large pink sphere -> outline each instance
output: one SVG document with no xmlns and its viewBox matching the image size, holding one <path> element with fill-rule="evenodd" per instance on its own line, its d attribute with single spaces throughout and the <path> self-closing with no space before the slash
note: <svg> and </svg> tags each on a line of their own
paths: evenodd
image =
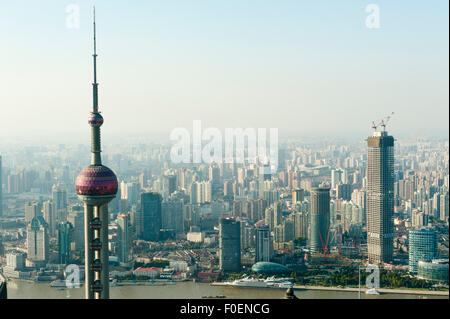
<svg viewBox="0 0 450 319">
<path fill-rule="evenodd" d="M 101 165 L 90 165 L 83 169 L 78 176 L 75 183 L 76 189 L 76 193 L 79 195 L 95 196 L 104 195 L 116 195 L 118 188 L 118 182 L 116 176 L 112 170 L 105 166 Z"/>
</svg>

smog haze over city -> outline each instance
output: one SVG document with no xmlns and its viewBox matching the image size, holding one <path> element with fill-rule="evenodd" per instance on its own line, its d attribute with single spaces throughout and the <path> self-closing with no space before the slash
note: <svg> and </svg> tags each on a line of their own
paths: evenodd
<svg viewBox="0 0 450 319">
<path fill-rule="evenodd" d="M 89 140 L 85 126 L 86 108 L 91 102 L 89 84 L 92 80 L 91 62 L 88 53 L 92 51 L 92 5 L 104 6 L 99 13 L 99 79 L 102 91 L 100 105 L 107 116 L 105 141 L 125 135 L 166 138 L 174 127 L 192 128 L 192 120 L 197 119 L 212 127 L 278 127 L 282 136 L 359 136 L 367 134 L 371 122 L 396 111 L 395 128 L 397 135 L 414 136 L 419 132 L 427 136 L 446 136 L 448 125 L 448 3 L 444 1 L 413 1 L 407 2 L 379 1 L 380 14 L 379 28 L 369 28 L 364 24 L 368 15 L 366 1 L 321 1 L 315 2 L 286 0 L 276 4 L 272 1 L 218 1 L 208 4 L 201 1 L 106 1 L 78 1 L 79 22 L 71 21 L 66 8 L 71 2 L 52 1 L 37 2 L 23 1 L 3 2 L 0 6 L 0 34 L 7 45 L 1 50 L 2 70 L 2 116 L 0 122 L 1 142 L 7 142 L 8 135 L 37 140 L 48 138 L 62 143 L 70 138 L 80 142 Z M 13 119 L 20 119 L 20 126 Z"/>
<path fill-rule="evenodd" d="M 220 317 L 227 314 L 278 315 L 285 309 L 268 300 L 293 299 L 448 299 L 449 236 L 449 10 L 447 1 L 293 1 L 249 0 L 209 1 L 180 0 L 122 1 L 115 0 L 31 1 L 20 0 L 0 3 L 1 70 L 0 113 L 0 299 L 199 299 L 202 304 L 177 303 L 169 309 L 175 315 Z"/>
</svg>

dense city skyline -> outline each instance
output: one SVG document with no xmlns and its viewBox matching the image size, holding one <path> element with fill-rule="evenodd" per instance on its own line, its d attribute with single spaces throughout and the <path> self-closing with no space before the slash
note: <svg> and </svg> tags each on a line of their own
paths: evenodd
<svg viewBox="0 0 450 319">
<path fill-rule="evenodd" d="M 326 298 L 389 298 L 449 298 L 449 234 L 450 196 L 448 117 L 448 41 L 442 27 L 448 26 L 447 3 L 431 7 L 416 3 L 403 6 L 389 2 L 346 4 L 287 1 L 278 6 L 262 0 L 257 8 L 240 1 L 210 4 L 156 1 L 129 5 L 115 0 L 97 16 L 93 0 L 61 5 L 52 0 L 42 6 L 31 4 L 18 27 L 5 37 L 12 41 L 6 52 L 0 51 L 0 59 L 11 59 L 0 85 L 6 87 L 0 121 L 0 299 L 7 299 L 10 290 L 15 298 L 82 298 L 89 299 L 130 298 L 139 290 L 144 297 L 193 298 L 271 298 L 298 299 L 314 291 L 330 294 Z M 14 25 L 16 4 L 0 4 L 0 27 Z M 93 73 L 92 89 L 86 84 L 84 67 Z M 195 314 L 201 308 L 187 305 L 179 312 Z M 266 304 L 244 305 L 250 314 Z M 79 56 L 93 56 L 89 67 Z M 30 29 L 38 18 L 45 18 L 39 27 Z M 33 50 L 16 51 L 40 42 Z M 92 26 L 87 36 L 87 15 Z M 10 119 L 21 118 L 20 127 Z M 200 293 L 206 287 L 215 294 Z M 256 295 L 240 288 L 260 291 Z M 224 304 L 224 313 L 234 304 Z M 51 42 L 42 41 L 51 34 Z"/>
</svg>

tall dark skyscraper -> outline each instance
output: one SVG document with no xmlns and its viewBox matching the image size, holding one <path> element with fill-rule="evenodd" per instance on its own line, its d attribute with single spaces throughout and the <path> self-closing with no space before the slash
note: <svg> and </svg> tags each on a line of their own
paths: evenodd
<svg viewBox="0 0 450 319">
<path fill-rule="evenodd" d="M 93 56 L 94 70 L 93 97 L 93 109 L 87 122 L 91 127 L 91 164 L 81 171 L 76 180 L 76 191 L 80 199 L 84 202 L 85 246 L 85 297 L 88 299 L 109 299 L 109 268 L 108 245 L 108 204 L 116 195 L 118 187 L 118 182 L 116 176 L 112 170 L 102 164 L 101 159 L 100 127 L 103 123 L 103 118 L 98 110 L 98 90 L 96 60 L 97 56 L 96 51 L 96 38 L 95 9 L 94 12 L 94 52 Z"/>
<path fill-rule="evenodd" d="M 159 240 L 160 230 L 162 226 L 162 197 L 159 193 L 151 192 L 146 193 L 141 193 L 141 204 L 142 226 L 142 239 L 150 241 L 155 241 Z"/>
<path fill-rule="evenodd" d="M 268 262 L 271 260 L 273 253 L 273 237 L 270 233 L 270 229 L 267 225 L 263 225 L 256 229 L 256 245 L 255 258 L 255 262 L 259 262 L 261 261 Z"/>
<path fill-rule="evenodd" d="M 234 219 L 230 218 L 221 218 L 219 225 L 219 254 L 220 252 L 219 265 L 220 269 L 227 272 L 236 272 L 241 270 L 241 262 L 240 239 L 240 223 Z"/>
<path fill-rule="evenodd" d="M 374 264 L 387 263 L 392 261 L 393 253 L 393 235 L 394 226 L 393 222 L 394 200 L 394 137 L 388 136 L 386 131 L 379 132 L 375 131 L 372 136 L 367 138 L 368 151 L 367 174 L 367 220 L 368 260 L 370 264 Z"/>
<path fill-rule="evenodd" d="M 67 222 L 61 222 L 58 226 L 58 248 L 59 264 L 69 264 L 71 259 L 71 243 L 73 227 L 71 223 L 66 221 Z"/>
<path fill-rule="evenodd" d="M 310 230 L 310 249 L 312 253 L 324 253 L 328 246 L 328 236 L 330 220 L 330 187 L 326 186 L 320 186 L 318 187 L 313 187 L 310 192 L 311 193 Z"/>
<path fill-rule="evenodd" d="M 302 189 L 296 189 L 292 191 L 292 204 L 296 204 L 295 203 L 304 201 L 304 190 Z"/>
<path fill-rule="evenodd" d="M 338 184 L 336 188 L 336 196 L 338 199 L 342 199 L 348 201 L 352 200 L 351 199 L 352 189 L 352 185 L 350 184 Z"/>
</svg>

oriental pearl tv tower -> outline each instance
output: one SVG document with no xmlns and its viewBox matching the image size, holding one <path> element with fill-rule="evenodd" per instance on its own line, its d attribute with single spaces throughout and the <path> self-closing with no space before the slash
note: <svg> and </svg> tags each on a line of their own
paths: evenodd
<svg viewBox="0 0 450 319">
<path fill-rule="evenodd" d="M 89 115 L 88 123 L 91 127 L 91 164 L 82 170 L 78 176 L 75 183 L 77 195 L 84 203 L 85 257 L 85 293 L 86 299 L 109 299 L 109 277 L 108 236 L 108 204 L 116 195 L 118 187 L 118 182 L 116 176 L 113 171 L 101 163 L 100 127 L 103 123 L 103 118 L 98 110 L 98 87 L 96 69 L 96 41 L 95 8 L 94 9 L 94 49 L 93 60 L 94 72 L 93 95 L 93 110 Z"/>
</svg>

